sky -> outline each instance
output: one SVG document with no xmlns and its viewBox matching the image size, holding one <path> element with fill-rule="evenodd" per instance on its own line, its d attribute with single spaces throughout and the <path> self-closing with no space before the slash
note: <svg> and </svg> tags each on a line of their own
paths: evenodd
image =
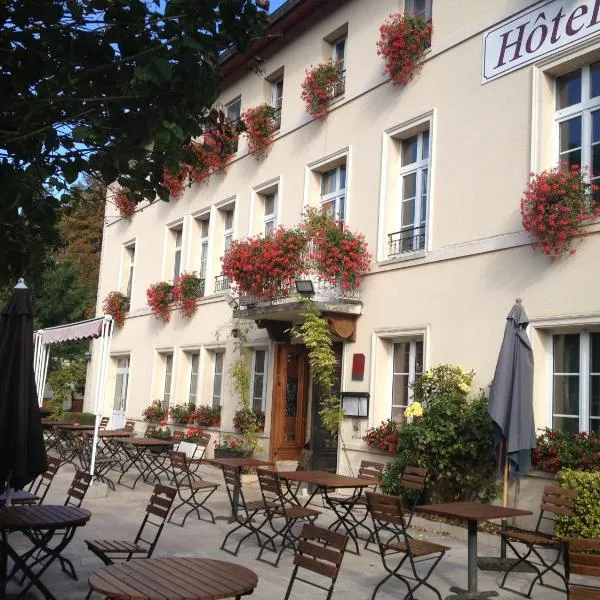
<svg viewBox="0 0 600 600">
<path fill-rule="evenodd" d="M 270 0 L 270 5 L 269 12 L 271 13 L 273 12 L 283 4 L 287 0 Z"/>
</svg>

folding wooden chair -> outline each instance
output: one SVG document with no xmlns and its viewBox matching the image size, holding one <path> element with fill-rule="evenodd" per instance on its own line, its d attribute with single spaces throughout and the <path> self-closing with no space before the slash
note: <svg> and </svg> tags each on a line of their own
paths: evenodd
<svg viewBox="0 0 600 600">
<path fill-rule="evenodd" d="M 301 451 L 296 469 L 296 471 L 310 471 L 313 451 L 307 448 L 303 448 Z M 303 482 L 298 482 L 288 481 L 286 484 L 286 488 L 284 495 L 286 502 L 293 502 L 298 503 L 297 495 L 299 492 Z M 323 502 L 323 506 L 325 506 L 324 501 Z"/>
<path fill-rule="evenodd" d="M 348 536 L 312 525 L 305 524 L 300 532 L 298 548 L 294 560 L 294 567 L 284 600 L 288 600 L 295 580 L 298 580 L 327 591 L 326 600 L 330 600 L 337 579 L 348 541 Z M 320 583 L 319 578 L 315 581 L 313 576 L 309 579 L 305 579 L 297 575 L 299 568 L 303 568 L 315 574 L 331 580 L 330 585 L 326 587 Z"/>
<path fill-rule="evenodd" d="M 383 565 L 388 574 L 378 583 L 370 599 L 374 599 L 381 586 L 394 576 L 408 588 L 407 598 L 414 598 L 414 592 L 422 586 L 427 587 L 435 593 L 439 600 L 443 600 L 441 594 L 428 580 L 449 547 L 423 540 L 412 539 L 406 532 L 405 519 L 402 503 L 399 497 L 367 492 L 366 497 L 368 509 L 373 521 L 373 525 L 376 539 Z M 432 561 L 427 569 L 420 569 L 425 575 L 418 573 L 417 566 L 427 561 Z M 407 561 L 410 568 L 409 574 L 401 574 L 400 570 Z M 391 560 L 399 556 L 400 560 L 394 565 Z"/>
<path fill-rule="evenodd" d="M 424 493 L 429 471 L 425 468 L 406 466 L 404 469 L 400 479 L 400 487 L 410 491 L 410 503 L 403 502 L 405 518 L 407 518 L 406 527 L 409 528 L 414 514 L 412 507 L 420 502 Z M 405 507 L 409 504 L 409 508 Z"/>
<path fill-rule="evenodd" d="M 105 429 L 107 428 L 110 418 L 105 416 L 104 416 L 103 418 L 102 416 L 99 426 L 99 431 L 107 430 Z"/>
<path fill-rule="evenodd" d="M 75 475 L 68 490 L 67 497 L 64 504 L 65 506 L 70 505 L 80 507 L 86 495 L 92 480 L 92 477 L 89 473 L 78 470 Z"/>
<path fill-rule="evenodd" d="M 126 420 L 123 430 L 127 432 L 133 433 L 135 429 L 135 421 L 131 420 Z"/>
<path fill-rule="evenodd" d="M 188 464 L 191 474 L 195 477 L 200 466 L 204 461 L 204 457 L 211 440 L 211 436 L 210 433 L 203 433 L 196 444 L 192 456 L 187 459 Z"/>
<path fill-rule="evenodd" d="M 61 464 L 58 458 L 47 456 L 47 467 L 46 471 L 33 481 L 26 490 L 38 497 L 37 504 L 43 504 L 44 501 L 54 477 L 56 474 Z"/>
<path fill-rule="evenodd" d="M 568 582 L 568 600 L 600 600 L 600 581 L 598 586 L 585 585 L 577 583 L 572 583 L 570 576 L 572 574 L 582 575 L 600 578 L 600 538 L 590 538 L 586 539 L 570 537 L 562 538 L 563 543 L 566 544 L 565 561 L 565 569 Z"/>
<path fill-rule="evenodd" d="M 275 563 L 268 563 L 277 566 L 285 549 L 289 548 L 295 551 L 298 539 L 293 530 L 294 525 L 299 521 L 308 521 L 311 525 L 319 515 L 319 511 L 309 508 L 291 504 L 286 501 L 277 472 L 258 468 L 257 473 L 264 504 L 268 507 L 266 512 L 273 535 L 264 534 L 267 540 L 262 545 L 257 559 L 262 561 L 262 554 L 269 544 L 272 551 L 276 552 L 275 540 L 281 537 L 281 547 L 277 556 Z M 283 523 L 278 527 L 278 521 Z"/>
<path fill-rule="evenodd" d="M 123 540 L 85 540 L 86 546 L 108 566 L 116 560 L 123 560 L 128 561 L 132 559 L 147 558 L 151 557 L 157 544 L 163 529 L 165 521 L 169 513 L 177 493 L 174 488 L 160 484 L 154 487 L 153 493 L 146 508 L 146 513 L 135 538 L 133 541 Z"/>
<path fill-rule="evenodd" d="M 554 486 L 546 486 L 541 499 L 538 519 L 534 532 L 515 528 L 510 528 L 500 533 L 518 559 L 503 576 L 500 587 L 526 597 L 531 597 L 531 593 L 535 584 L 539 581 L 540 585 L 566 592 L 568 588 L 566 576 L 559 569 L 560 562 L 562 557 L 563 544 L 550 533 L 546 533 L 542 531 L 543 524 L 549 521 L 553 523 L 556 514 L 571 518 L 578 495 L 578 491 Z M 526 594 L 505 586 L 507 576 L 522 564 L 530 566 L 536 573 Z M 559 577 L 564 587 L 553 586 L 543 582 L 543 578 L 547 573 L 552 573 Z M 544 555 L 547 551 L 552 551 L 553 557 L 549 560 Z M 520 544 L 525 547 L 524 552 L 516 545 Z"/>
<path fill-rule="evenodd" d="M 152 436 L 156 431 L 156 425 L 148 425 L 144 433 L 144 437 L 146 437 L 147 438 Z"/>
<path fill-rule="evenodd" d="M 240 472 L 240 468 L 227 465 L 222 465 L 222 469 L 228 496 L 230 501 L 232 512 L 232 518 L 237 525 L 227 533 L 220 548 L 236 557 L 241 546 L 244 541 L 253 535 L 256 537 L 259 546 L 261 546 L 261 541 L 260 537 L 262 529 L 268 521 L 267 511 L 269 507 L 265 504 L 263 500 L 251 501 L 246 501 L 241 484 Z M 238 542 L 235 550 L 230 550 L 226 547 L 229 539 L 232 535 L 241 529 L 245 529 L 249 531 Z M 254 518 L 263 519 L 258 526 L 253 523 Z"/>
<path fill-rule="evenodd" d="M 171 451 L 169 454 L 173 471 L 173 482 L 177 490 L 177 493 L 181 502 L 177 506 L 173 508 L 168 520 L 171 523 L 175 513 L 181 508 L 185 506 L 190 507 L 184 516 L 182 522 L 177 524 L 183 527 L 188 516 L 193 512 L 195 512 L 199 520 L 203 520 L 200 512 L 200 508 L 210 514 L 210 522 L 214 523 L 215 521 L 213 512 L 205 506 L 206 502 L 219 486 L 219 484 L 201 480 L 198 475 L 194 475 L 190 472 L 185 453 Z"/>
<path fill-rule="evenodd" d="M 91 461 L 93 438 L 88 434 L 84 432 L 74 436 L 73 442 L 77 450 L 78 459 L 81 471 L 89 472 L 91 465 Z M 121 464 L 117 457 L 109 457 L 103 456 L 98 451 L 94 463 L 94 472 L 93 476 L 100 481 L 106 483 L 114 492 L 115 488 L 114 482 L 105 474 L 114 467 Z"/>
</svg>

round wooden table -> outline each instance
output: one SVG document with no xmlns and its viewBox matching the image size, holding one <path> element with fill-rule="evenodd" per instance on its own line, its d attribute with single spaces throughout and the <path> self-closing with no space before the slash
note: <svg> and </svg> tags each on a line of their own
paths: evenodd
<svg viewBox="0 0 600 600">
<path fill-rule="evenodd" d="M 237 598 L 252 593 L 258 582 L 258 577 L 253 571 L 234 563 L 212 559 L 177 557 L 163 557 L 115 563 L 92 574 L 89 579 L 89 584 L 92 589 L 114 600 L 127 600 L 143 598 L 147 600 L 216 600 L 224 598 Z"/>
</svg>

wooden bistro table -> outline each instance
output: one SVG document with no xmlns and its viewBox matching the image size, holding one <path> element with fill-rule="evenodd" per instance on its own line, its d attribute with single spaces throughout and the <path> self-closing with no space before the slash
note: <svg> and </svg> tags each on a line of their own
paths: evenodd
<svg viewBox="0 0 600 600">
<path fill-rule="evenodd" d="M 76 528 L 85 525 L 91 516 L 90 511 L 74 506 L 33 505 L 35 506 L 22 506 L 0 507 L 0 598 L 6 598 L 7 568 L 9 557 L 15 562 L 13 573 L 20 569 L 29 580 L 25 588 L 19 593 L 23 596 L 30 587 L 35 586 L 41 593 L 46 600 L 55 600 L 54 596 L 42 582 L 40 578 L 46 570 L 60 555 L 73 538 Z M 21 531 L 29 540 L 33 544 L 33 548 L 29 550 L 22 556 L 10 545 L 8 533 Z M 42 564 L 41 568 L 36 571 L 28 564 L 26 558 L 39 551 L 47 557 Z M 53 539 L 53 533 L 59 529 L 67 531 L 60 536 L 60 543 L 48 547 L 48 542 Z"/>
<path fill-rule="evenodd" d="M 164 472 L 164 468 L 157 462 L 159 454 L 167 448 L 172 449 L 175 442 L 157 438 L 133 437 L 127 438 L 123 437 L 113 438 L 113 441 L 120 443 L 127 458 L 122 467 L 122 471 L 118 481 L 120 483 L 123 476 L 134 466 L 139 473 L 131 487 L 133 490 L 141 477 L 146 483 L 151 476 L 152 478 L 152 483 L 160 483 L 160 477 L 157 473 Z"/>
<path fill-rule="evenodd" d="M 467 521 L 468 527 L 468 588 L 452 587 L 450 591 L 455 593 L 447 599 L 460 600 L 485 599 L 498 596 L 498 591 L 478 591 L 477 572 L 477 525 L 479 521 L 483 521 L 499 519 L 505 519 L 511 517 L 532 515 L 531 511 L 510 508 L 473 502 L 455 502 L 427 505 L 419 505 L 414 508 L 415 512 L 429 514 Z"/>
<path fill-rule="evenodd" d="M 249 457 L 238 456 L 240 457 L 230 457 L 207 459 L 204 461 L 207 463 L 219 467 L 224 465 L 234 467 L 239 469 L 246 468 L 271 467 L 274 465 L 274 461 L 265 461 Z M 214 518 L 217 520 L 226 520 L 231 523 L 236 521 L 237 513 L 239 502 L 239 490 L 234 488 L 232 512 L 231 515 L 225 516 L 218 516 Z"/>
<path fill-rule="evenodd" d="M 353 514 L 352 510 L 359 499 L 364 488 L 373 485 L 373 481 L 363 478 L 351 477 L 325 471 L 292 471 L 288 472 L 278 472 L 279 478 L 287 483 L 291 481 L 312 484 L 315 488 L 304 505 L 307 506 L 318 492 L 322 494 L 327 504 L 337 516 L 337 520 L 332 523 L 328 528 L 335 530 L 342 526 L 353 541 L 356 549 L 356 554 L 360 554 L 358 543 L 357 526 L 362 525 Z M 354 489 L 353 493 L 342 503 L 329 501 L 329 493 L 337 489 Z M 300 504 L 297 497 L 293 494 L 294 499 Z"/>
<path fill-rule="evenodd" d="M 12 505 L 27 505 L 36 504 L 39 499 L 36 495 L 24 490 L 16 490 L 11 493 L 10 498 Z M 0 506 L 4 506 L 6 503 L 6 496 L 3 492 L 0 496 Z"/>
<path fill-rule="evenodd" d="M 92 589 L 113 600 L 138 600 L 142 598 L 146 600 L 216 600 L 224 598 L 234 598 L 239 599 L 244 595 L 252 594 L 258 582 L 257 574 L 247 568 L 233 563 L 212 559 L 173 557 L 163 557 L 115 563 L 92 574 L 89 579 L 89 584 Z"/>
</svg>

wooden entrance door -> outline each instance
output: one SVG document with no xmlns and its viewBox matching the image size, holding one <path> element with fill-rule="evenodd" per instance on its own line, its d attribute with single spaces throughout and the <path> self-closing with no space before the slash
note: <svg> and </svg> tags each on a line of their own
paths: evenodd
<svg viewBox="0 0 600 600">
<path fill-rule="evenodd" d="M 308 362 L 306 348 L 300 345 L 277 345 L 275 360 L 275 384 L 273 394 L 271 433 L 271 460 L 297 460 L 305 441 L 307 399 L 308 395 Z"/>
</svg>

